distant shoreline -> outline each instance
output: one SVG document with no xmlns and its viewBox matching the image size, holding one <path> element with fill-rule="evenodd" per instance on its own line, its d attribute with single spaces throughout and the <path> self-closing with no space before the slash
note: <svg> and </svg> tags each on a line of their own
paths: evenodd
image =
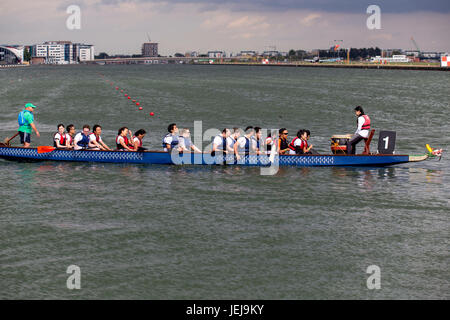
<svg viewBox="0 0 450 320">
<path fill-rule="evenodd" d="M 301 63 L 297 64 L 291 63 L 268 64 L 254 63 L 215 63 L 211 64 L 207 63 L 192 63 L 195 65 L 212 65 L 243 66 L 275 67 L 296 67 L 319 68 L 345 68 L 368 69 L 409 70 L 421 70 L 444 71 L 450 71 L 450 67 L 442 67 L 438 65 L 420 65 L 416 64 L 400 65 L 395 65 L 365 64 L 361 63 L 345 64 L 317 63 L 309 63 L 311 64 Z"/>
<path fill-rule="evenodd" d="M 298 67 L 315 68 L 343 68 L 366 69 L 404 70 L 414 70 L 437 71 L 450 71 L 450 67 L 442 67 L 438 64 L 433 65 L 427 64 L 379 64 L 357 63 L 351 63 L 349 64 L 341 63 L 287 63 L 283 62 L 279 63 L 272 63 L 266 64 L 251 62 L 216 62 L 212 63 L 204 62 L 193 62 L 183 63 L 183 65 L 224 66 L 241 66 L 264 67 L 289 67 L 294 68 Z M 0 65 L 0 69 L 3 69 L 19 67 L 42 66 L 50 66 L 54 67 L 65 66 L 90 65 L 103 65 L 101 66 L 110 65 L 152 65 L 154 64 L 131 63 L 118 63 L 110 61 L 107 63 L 102 63 L 95 61 L 89 61 L 79 64 L 66 64 L 62 65 L 50 64 L 22 65 Z M 169 65 L 180 64 L 178 63 L 169 63 L 156 63 L 156 65 Z M 171 58 L 166 59 L 171 61 Z"/>
</svg>

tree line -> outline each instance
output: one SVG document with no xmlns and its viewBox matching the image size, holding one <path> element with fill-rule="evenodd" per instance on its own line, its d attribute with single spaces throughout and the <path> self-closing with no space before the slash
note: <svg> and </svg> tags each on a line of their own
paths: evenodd
<svg viewBox="0 0 450 320">
<path fill-rule="evenodd" d="M 335 51 L 333 47 L 327 50 L 321 50 L 310 52 L 303 50 L 296 50 L 292 49 L 289 51 L 288 58 L 292 60 L 296 60 L 311 59 L 318 56 L 321 58 L 338 58 L 347 59 L 347 49 L 340 49 Z M 350 48 L 350 54 L 349 56 L 351 60 L 366 59 L 377 56 L 381 56 L 381 49 L 377 47 L 372 48 Z"/>
</svg>

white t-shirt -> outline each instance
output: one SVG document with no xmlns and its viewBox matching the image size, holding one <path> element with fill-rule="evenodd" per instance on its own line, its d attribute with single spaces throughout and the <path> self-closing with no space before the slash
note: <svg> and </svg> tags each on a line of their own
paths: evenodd
<svg viewBox="0 0 450 320">
<path fill-rule="evenodd" d="M 365 118 L 363 116 L 359 116 L 361 117 L 358 117 L 358 125 L 357 129 L 355 133 L 355 135 L 358 134 L 364 138 L 368 138 L 369 132 L 369 130 L 362 130 L 362 127 L 365 121 Z"/>
<path fill-rule="evenodd" d="M 297 147 L 301 147 L 302 143 L 302 140 L 299 138 L 295 140 L 294 143 L 294 147 L 299 146 Z M 289 154 L 294 154 L 295 156 L 296 152 L 294 150 L 290 149 L 289 152 Z"/>
<path fill-rule="evenodd" d="M 97 141 L 96 139 L 96 135 L 92 133 L 89 136 L 89 147 L 92 148 L 97 148 L 95 144 L 92 142 Z M 102 142 L 102 139 L 100 135 L 99 138 L 99 143 Z"/>
<path fill-rule="evenodd" d="M 55 134 L 54 138 L 55 142 L 56 140 L 60 141 L 61 139 L 61 135 L 59 132 Z M 70 136 L 66 133 L 63 134 L 63 135 L 66 140 L 66 141 L 70 141 Z M 65 141 L 63 145 L 64 145 L 65 147 L 66 143 Z M 61 142 L 60 145 L 62 145 Z"/>
</svg>

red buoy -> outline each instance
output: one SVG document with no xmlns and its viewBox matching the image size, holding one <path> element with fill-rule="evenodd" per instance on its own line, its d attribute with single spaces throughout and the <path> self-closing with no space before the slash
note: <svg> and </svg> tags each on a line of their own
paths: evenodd
<svg viewBox="0 0 450 320">
<path fill-rule="evenodd" d="M 125 97 L 127 97 L 127 94 L 124 94 Z"/>
<path fill-rule="evenodd" d="M 138 106 L 141 104 L 138 102 L 135 104 Z"/>
<path fill-rule="evenodd" d="M 119 87 L 114 88 L 117 90 L 119 90 Z"/>
<path fill-rule="evenodd" d="M 144 108 L 140 107 L 139 106 L 139 110 L 142 110 Z"/>
<path fill-rule="evenodd" d="M 128 99 L 131 99 L 130 95 L 129 97 L 128 95 Z"/>
<path fill-rule="evenodd" d="M 154 112 L 150 112 L 150 116 L 154 116 Z"/>
<path fill-rule="evenodd" d="M 137 100 L 132 100 L 133 103 L 137 102 L 135 101 Z"/>
</svg>

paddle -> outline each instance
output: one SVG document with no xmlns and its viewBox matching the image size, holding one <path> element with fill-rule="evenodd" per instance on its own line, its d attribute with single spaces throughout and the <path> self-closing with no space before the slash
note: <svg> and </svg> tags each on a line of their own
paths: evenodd
<svg viewBox="0 0 450 320">
<path fill-rule="evenodd" d="M 4 144 L 9 145 L 11 140 L 13 140 L 17 135 L 18 137 L 19 133 L 18 131 L 15 135 L 10 138 L 6 138 L 3 142 Z"/>
<path fill-rule="evenodd" d="M 39 154 L 44 153 L 48 153 L 53 151 L 57 148 L 50 146 L 39 146 L 38 145 L 37 150 Z"/>
</svg>

